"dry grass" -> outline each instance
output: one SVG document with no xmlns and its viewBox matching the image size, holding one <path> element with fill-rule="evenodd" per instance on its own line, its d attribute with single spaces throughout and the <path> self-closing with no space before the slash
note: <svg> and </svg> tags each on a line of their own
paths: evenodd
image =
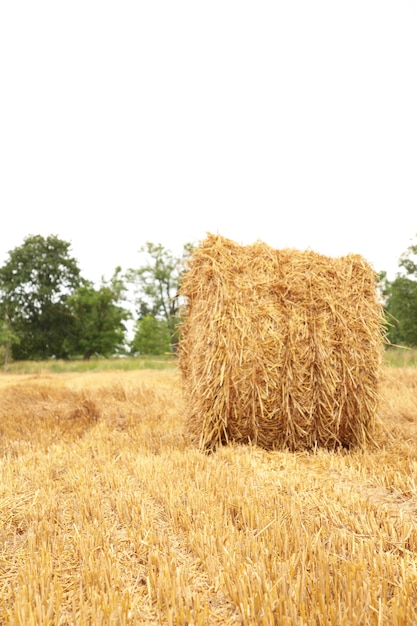
<svg viewBox="0 0 417 626">
<path fill-rule="evenodd" d="M 305 450 L 320 447 L 328 448 L 361 446 L 372 439 L 378 400 L 377 388 L 383 341 L 382 308 L 377 299 L 375 273 L 369 264 L 359 255 L 331 258 L 312 252 L 289 249 L 275 250 L 261 242 L 248 246 L 241 246 L 220 236 L 209 235 L 194 252 L 181 284 L 181 293 L 187 299 L 179 355 L 188 405 L 187 418 L 189 431 L 202 448 L 214 448 L 225 441 L 252 442 L 269 449 Z"/>
<path fill-rule="evenodd" d="M 301 452 L 267 451 L 257 447 L 230 445 L 209 456 L 200 452 L 184 437 L 184 411 L 178 371 L 30 376 L 0 375 L 0 624 L 28 626 L 35 625 L 123 624 L 326 625 L 402 626 L 417 623 L 417 393 L 417 370 L 385 368 L 383 372 L 379 446 L 366 450 Z"/>
</svg>

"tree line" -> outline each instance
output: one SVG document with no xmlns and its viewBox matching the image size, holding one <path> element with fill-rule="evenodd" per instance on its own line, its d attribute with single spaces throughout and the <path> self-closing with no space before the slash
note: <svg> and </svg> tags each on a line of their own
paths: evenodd
<svg viewBox="0 0 417 626">
<path fill-rule="evenodd" d="M 185 261 L 194 246 L 185 243 L 182 255 L 177 257 L 160 244 L 147 243 L 139 250 L 145 255 L 145 264 L 139 268 L 131 268 L 124 272 L 118 266 L 109 280 L 103 279 L 98 287 L 82 275 L 76 258 L 71 254 L 71 244 L 55 236 L 30 235 L 24 239 L 23 243 L 9 252 L 5 263 L 0 269 L 0 347 L 5 365 L 10 360 L 33 360 L 83 358 L 87 360 L 96 355 L 107 357 L 119 354 L 161 354 L 175 351 L 179 310 L 178 286 Z M 130 319 L 133 323 L 133 339 L 127 339 L 127 324 Z"/>
<path fill-rule="evenodd" d="M 412 347 L 417 347 L 417 243 L 412 243 L 399 258 L 399 270 L 394 280 L 389 282 L 385 271 L 380 273 L 380 290 L 385 310 L 388 340 L 391 344 Z"/>
<path fill-rule="evenodd" d="M 162 245 L 148 242 L 140 249 L 146 260 L 142 267 L 125 270 L 116 267 L 112 277 L 97 287 L 82 275 L 76 258 L 71 255 L 71 244 L 55 236 L 30 235 L 24 239 L 23 243 L 9 252 L 5 263 L 0 269 L 0 353 L 5 364 L 10 360 L 33 360 L 83 358 L 87 360 L 94 355 L 107 357 L 119 354 L 155 354 L 174 353 L 178 342 L 178 327 L 180 308 L 178 291 L 186 260 L 192 254 L 193 244 L 184 244 L 181 256 L 176 256 Z M 389 342 L 398 345 L 417 346 L 417 243 L 409 247 L 399 259 L 399 273 L 393 281 L 389 281 L 385 272 L 380 273 L 378 286 L 386 314 L 387 334 Z M 133 323 L 133 338 L 127 340 L 127 324 L 130 319 Z"/>
</svg>

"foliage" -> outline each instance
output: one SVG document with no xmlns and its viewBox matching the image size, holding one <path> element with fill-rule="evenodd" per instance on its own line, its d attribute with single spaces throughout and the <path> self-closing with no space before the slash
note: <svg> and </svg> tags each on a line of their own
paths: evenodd
<svg viewBox="0 0 417 626">
<path fill-rule="evenodd" d="M 12 331 L 6 308 L 3 320 L 0 320 L 0 359 L 4 364 L 4 368 L 7 369 L 9 364 L 11 353 L 10 355 L 12 343 L 19 344 L 19 337 Z"/>
<path fill-rule="evenodd" d="M 166 320 L 156 318 L 151 315 L 147 315 L 137 321 L 135 325 L 135 335 L 131 345 L 132 353 L 144 355 L 161 355 L 169 352 L 171 348 L 170 337 L 170 331 Z"/>
<path fill-rule="evenodd" d="M 109 356 L 123 348 L 126 329 L 124 323 L 130 316 L 129 312 L 118 304 L 123 295 L 124 289 L 120 276 L 121 268 L 116 268 L 115 274 L 107 285 L 104 281 L 100 289 L 95 289 L 92 283 L 86 283 L 80 286 L 73 295 L 68 298 L 68 306 L 73 319 L 72 334 L 68 342 L 68 350 L 70 354 L 83 354 L 85 360 L 89 360 L 93 354 Z"/>
<path fill-rule="evenodd" d="M 417 346 L 417 282 L 406 277 L 401 276 L 397 276 L 394 281 L 390 283 L 388 303 L 386 307 L 388 324 L 388 337 L 392 344 L 404 344 L 410 346 Z"/>
<path fill-rule="evenodd" d="M 105 282 L 98 288 L 81 276 L 77 261 L 70 253 L 70 244 L 54 236 L 30 235 L 24 239 L 23 244 L 10 251 L 7 261 L 0 270 L 0 346 L 5 362 L 11 359 L 18 360 L 66 359 L 81 354 L 87 359 L 96 354 L 108 356 L 125 349 L 126 321 L 132 316 L 122 304 L 126 290 L 119 267 L 110 282 Z M 175 347 L 178 340 L 176 331 L 179 309 L 178 287 L 185 260 L 192 250 L 191 244 L 184 245 L 182 256 L 177 257 L 161 245 L 147 242 L 140 250 L 146 255 L 144 267 L 128 270 L 126 277 L 135 287 L 135 302 L 138 318 L 132 348 L 137 352 L 164 353 Z"/>
<path fill-rule="evenodd" d="M 7 320 L 9 337 L 13 357 L 17 359 L 41 359 L 53 356 L 63 358 L 69 356 L 65 347 L 66 338 L 71 331 L 72 323 L 66 304 L 67 299 L 82 282 L 77 261 L 70 254 L 70 244 L 52 235 L 45 237 L 32 235 L 25 238 L 24 243 L 9 252 L 9 256 L 4 266 L 0 268 L 0 284 L 2 311 L 2 318 Z"/>
<path fill-rule="evenodd" d="M 133 284 L 136 292 L 136 306 L 139 320 L 151 316 L 158 320 L 165 320 L 171 337 L 171 345 L 174 346 L 178 342 L 177 329 L 180 301 L 178 295 L 179 284 L 186 260 L 192 252 L 193 248 L 192 244 L 184 244 L 182 256 L 176 257 L 162 245 L 147 242 L 139 251 L 146 256 L 146 262 L 141 268 L 127 270 L 127 280 Z M 149 325 L 149 331 L 153 330 Z"/>
<path fill-rule="evenodd" d="M 404 344 L 408 346 L 417 346 L 417 264 L 416 260 L 417 252 L 417 245 L 411 245 L 407 250 L 400 258 L 400 267 L 404 270 L 406 275 L 399 273 L 392 282 L 385 281 L 384 294 L 386 303 L 385 306 L 387 315 L 388 329 L 388 338 L 392 344 Z"/>
<path fill-rule="evenodd" d="M 407 275 L 412 276 L 417 280 L 417 242 L 409 246 L 406 251 L 402 254 L 400 258 L 399 265 L 406 271 Z"/>
</svg>

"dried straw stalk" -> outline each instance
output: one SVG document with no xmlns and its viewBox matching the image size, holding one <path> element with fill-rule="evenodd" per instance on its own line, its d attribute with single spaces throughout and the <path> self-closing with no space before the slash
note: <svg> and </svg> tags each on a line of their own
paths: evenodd
<svg viewBox="0 0 417 626">
<path fill-rule="evenodd" d="M 188 405 L 187 428 L 192 438 L 205 450 L 229 441 L 254 443 L 268 449 L 285 447 L 291 450 L 309 449 L 319 446 L 331 449 L 340 446 L 364 445 L 374 429 L 378 398 L 377 387 L 383 340 L 382 310 L 376 296 L 375 272 L 360 255 L 350 255 L 340 258 L 329 258 L 310 251 L 302 252 L 291 249 L 275 250 L 260 242 L 250 246 L 241 246 L 223 237 L 210 234 L 194 252 L 180 290 L 187 300 L 179 352 L 179 362 Z"/>
</svg>

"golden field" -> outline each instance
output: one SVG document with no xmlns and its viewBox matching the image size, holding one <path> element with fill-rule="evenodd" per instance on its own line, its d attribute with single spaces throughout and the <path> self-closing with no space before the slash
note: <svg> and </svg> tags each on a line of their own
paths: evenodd
<svg viewBox="0 0 417 626">
<path fill-rule="evenodd" d="M 229 446 L 207 456 L 190 445 L 184 428 L 184 407 L 178 371 L 110 371 L 98 373 L 1 374 L 0 384 L 0 624 L 32 625 L 221 624 L 276 625 L 409 625 L 417 622 L 417 368 L 385 366 L 381 382 L 380 424 L 373 444 L 366 450 L 309 453 L 269 452 L 250 446 Z"/>
</svg>

